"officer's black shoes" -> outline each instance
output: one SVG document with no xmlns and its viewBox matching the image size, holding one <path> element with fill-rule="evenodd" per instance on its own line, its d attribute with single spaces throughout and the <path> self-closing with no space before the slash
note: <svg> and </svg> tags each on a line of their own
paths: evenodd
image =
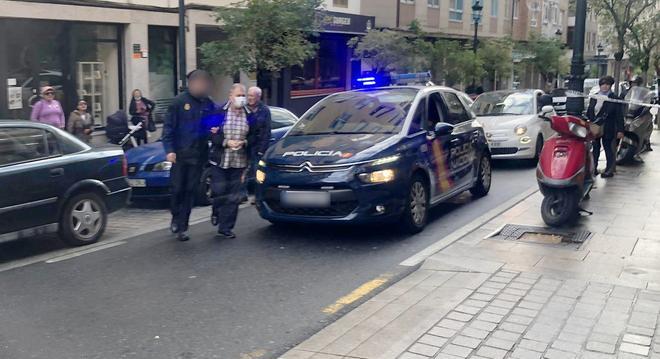
<svg viewBox="0 0 660 359">
<path fill-rule="evenodd" d="M 212 214 L 211 217 L 211 223 L 213 226 L 217 226 L 219 222 L 219 219 L 217 214 Z"/>
<path fill-rule="evenodd" d="M 190 238 L 187 232 L 183 231 L 179 233 L 177 233 L 177 240 L 183 242 L 188 241 Z"/>
<path fill-rule="evenodd" d="M 607 171 L 601 174 L 601 178 L 610 178 L 614 176 L 614 173 L 611 171 Z"/>
<path fill-rule="evenodd" d="M 178 224 L 173 221 L 172 221 L 170 225 L 170 231 L 175 234 L 178 232 Z"/>
<path fill-rule="evenodd" d="M 231 231 L 218 231 L 217 235 L 216 233 L 216 238 L 223 239 L 232 239 L 236 238 L 236 235 Z"/>
<path fill-rule="evenodd" d="M 594 177 L 598 176 L 600 173 L 598 169 L 596 167 L 594 170 Z"/>
</svg>

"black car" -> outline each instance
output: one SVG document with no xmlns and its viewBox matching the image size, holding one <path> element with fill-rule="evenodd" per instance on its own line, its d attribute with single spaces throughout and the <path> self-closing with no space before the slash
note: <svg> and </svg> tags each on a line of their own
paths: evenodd
<svg viewBox="0 0 660 359">
<path fill-rule="evenodd" d="M 105 230 L 108 214 L 121 208 L 127 203 L 131 190 L 126 179 L 127 167 L 123 151 L 119 146 L 92 148 L 69 134 L 52 126 L 26 121 L 0 121 L 0 240 L 9 240 L 57 230 L 62 240 L 71 245 L 82 245 L 97 242 Z"/>
</svg>

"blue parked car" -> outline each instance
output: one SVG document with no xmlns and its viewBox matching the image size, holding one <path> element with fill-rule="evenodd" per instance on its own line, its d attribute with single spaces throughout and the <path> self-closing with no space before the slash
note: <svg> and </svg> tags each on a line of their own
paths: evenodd
<svg viewBox="0 0 660 359">
<path fill-rule="evenodd" d="M 171 163 L 166 160 L 166 154 L 161 141 L 156 142 L 144 145 L 128 150 L 126 156 L 128 163 L 128 181 L 133 190 L 131 198 L 135 200 L 153 200 L 170 198 L 170 175 Z M 280 139 L 298 119 L 294 114 L 285 109 L 277 107 L 270 107 L 272 120 L 271 124 L 272 132 L 271 144 Z M 197 199 L 197 205 L 210 205 L 210 176 L 207 168 L 202 174 Z M 253 180 L 254 174 L 247 181 Z"/>
<path fill-rule="evenodd" d="M 491 156 L 483 130 L 476 117 L 459 98 L 460 94 L 454 89 L 436 86 L 397 86 L 345 92 L 328 96 L 309 109 L 286 135 L 269 149 L 258 165 L 256 173 L 256 203 L 261 217 L 274 223 L 290 222 L 299 223 L 334 223 L 399 222 L 408 232 L 420 232 L 427 223 L 429 207 L 469 190 L 475 197 L 485 196 L 491 187 Z"/>
</svg>

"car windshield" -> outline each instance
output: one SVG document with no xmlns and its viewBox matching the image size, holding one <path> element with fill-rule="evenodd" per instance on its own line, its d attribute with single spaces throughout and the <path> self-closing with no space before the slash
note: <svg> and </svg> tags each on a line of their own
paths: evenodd
<svg viewBox="0 0 660 359">
<path fill-rule="evenodd" d="M 322 100 L 309 110 L 293 128 L 289 134 L 290 136 L 335 134 L 375 134 L 396 133 L 400 131 L 404 123 L 406 116 L 418 91 L 411 88 L 400 88 L 398 89 L 376 89 L 365 91 L 348 92 L 330 96 Z"/>
<path fill-rule="evenodd" d="M 533 94 L 529 92 L 494 92 L 480 95 L 473 104 L 472 109 L 476 114 L 478 116 L 515 115 L 525 115 L 534 114 Z"/>
</svg>

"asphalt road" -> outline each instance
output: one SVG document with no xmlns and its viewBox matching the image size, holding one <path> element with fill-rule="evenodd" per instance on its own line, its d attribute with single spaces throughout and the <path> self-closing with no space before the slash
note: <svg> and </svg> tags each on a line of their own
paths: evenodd
<svg viewBox="0 0 660 359">
<path fill-rule="evenodd" d="M 334 314 L 326 314 L 322 310 L 364 283 L 383 275 L 390 275 L 394 281 L 411 269 L 397 264 L 476 218 L 536 184 L 532 167 L 514 163 L 497 164 L 491 194 L 475 201 L 467 194 L 434 209 L 429 227 L 417 236 L 405 236 L 386 226 L 363 228 L 296 227 L 276 228 L 261 219 L 252 207 L 240 211 L 235 240 L 218 240 L 213 238 L 214 230 L 208 222 L 192 227 L 190 243 L 176 242 L 167 231 L 160 231 L 129 240 L 125 244 L 54 263 L 40 263 L 0 273 L 0 359 L 143 358 L 272 358 L 316 332 L 359 303 L 355 303 Z M 12 261 L 12 249 L 17 259 L 26 257 L 26 249 L 17 242 L 3 245 L 2 262 Z"/>
</svg>

